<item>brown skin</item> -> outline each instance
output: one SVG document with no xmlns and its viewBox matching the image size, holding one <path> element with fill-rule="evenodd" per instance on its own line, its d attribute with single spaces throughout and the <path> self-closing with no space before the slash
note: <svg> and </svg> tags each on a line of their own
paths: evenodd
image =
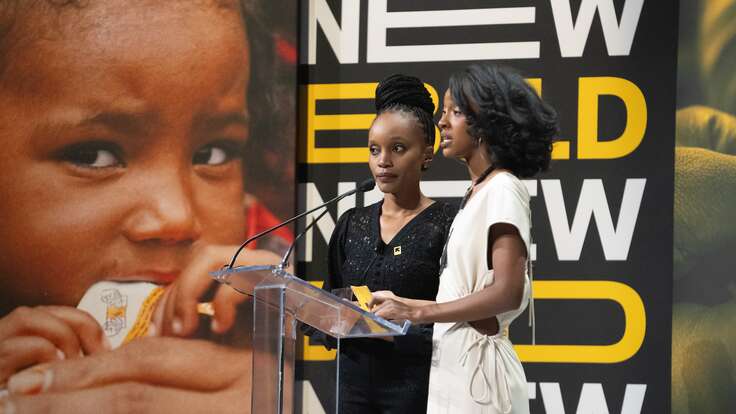
<svg viewBox="0 0 736 414">
<path fill-rule="evenodd" d="M 411 116 L 400 112 L 384 112 L 375 119 L 369 131 L 368 145 L 370 154 L 369 167 L 378 187 L 385 194 L 380 222 L 382 240 L 387 243 L 413 218 L 434 202 L 422 194 L 419 187 L 422 167 L 430 162 L 433 154 L 432 146 L 427 144 L 423 132 Z"/>
<path fill-rule="evenodd" d="M 10 49 L 10 64 L 0 95 L 0 125 L 4 148 L 0 155 L 0 201 L 0 226 L 9 237 L 0 238 L 0 288 L 4 313 L 19 305 L 54 304 L 75 305 L 88 287 L 99 280 L 171 280 L 180 274 L 194 247 L 201 244 L 229 244 L 241 241 L 245 224 L 241 206 L 243 187 L 240 160 L 229 156 L 230 148 L 247 140 L 247 117 L 243 107 L 249 78 L 247 46 L 238 11 L 209 10 L 201 5 L 152 7 L 153 2 L 118 5 L 93 2 L 83 9 L 64 9 L 57 34 L 19 49 Z"/>
<path fill-rule="evenodd" d="M 158 413 L 164 412 L 181 413 L 193 412 L 244 413 L 250 412 L 251 385 L 251 355 L 249 350 L 238 350 L 198 340 L 171 338 L 145 338 L 113 351 L 79 359 L 61 361 L 37 367 L 22 374 L 31 374 L 31 380 L 37 374 L 50 379 L 46 384 L 47 388 L 35 395 L 18 392 L 19 388 L 29 385 L 28 378 L 13 377 L 8 385 L 12 397 L 6 401 L 0 401 L 0 412 L 4 407 L 9 411 L 21 413 L 81 413 L 105 411 L 113 412 Z"/>
<path fill-rule="evenodd" d="M 393 111 L 383 113 L 376 117 L 369 131 L 368 147 L 369 151 L 369 167 L 378 187 L 384 194 L 380 223 L 381 237 L 384 243 L 389 243 L 400 230 L 423 210 L 435 202 L 422 194 L 419 185 L 423 166 L 427 167 L 433 158 L 433 147 L 427 143 L 423 132 L 411 116 L 400 112 Z M 384 340 L 393 341 L 393 337 L 385 337 Z"/>
<path fill-rule="evenodd" d="M 194 258 L 188 263 L 178 280 L 167 287 L 155 314 L 154 319 L 158 332 L 164 335 L 183 336 L 189 336 L 197 329 L 199 318 L 197 307 L 200 298 L 214 282 L 209 276 L 209 272 L 221 269 L 224 263 L 228 263 L 238 246 L 226 245 L 207 245 L 197 249 L 193 254 Z M 236 317 L 236 306 L 248 297 L 227 286 L 221 286 L 217 290 L 212 301 L 215 314 L 211 321 L 211 330 L 216 333 L 221 334 L 229 330 L 235 321 Z M 270 265 L 280 263 L 281 257 L 269 251 L 261 250 L 247 250 L 238 257 L 235 265 Z M 287 272 L 294 272 L 290 264 L 286 269 Z"/>
<path fill-rule="evenodd" d="M 72 308 L 94 282 L 144 280 L 172 284 L 162 307 L 164 334 L 177 316 L 182 323 L 178 335 L 193 331 L 197 316 L 182 304 L 192 305 L 210 283 L 206 272 L 220 267 L 244 234 L 242 166 L 236 152 L 248 137 L 247 94 L 249 76 L 249 48 L 237 1 L 223 7 L 219 2 L 155 2 L 140 0 L 120 4 L 92 1 L 81 7 L 33 8 L 15 22 L 10 44 L 5 61 L 10 62 L 0 81 L 0 127 L 4 150 L 0 154 L 0 226 L 8 237 L 0 238 L 0 316 L 22 306 L 50 304 L 67 306 L 21 308 L 0 320 L 0 350 L 23 343 L 34 345 L 14 349 L 11 361 L 1 367 L 0 385 L 17 369 L 61 357 L 54 350 L 62 350 L 66 358 L 60 366 L 83 370 L 88 379 L 80 384 L 55 381 L 61 394 L 9 400 L 23 410 L 46 412 L 48 408 L 120 406 L 119 397 L 143 411 L 166 407 L 165 401 L 173 401 L 190 411 L 203 406 L 192 402 L 204 391 L 233 398 L 228 404 L 239 407 L 244 385 L 250 385 L 250 358 L 243 353 L 207 358 L 207 369 L 198 366 L 197 356 L 221 352 L 191 340 L 174 342 L 166 338 L 152 338 L 133 348 L 106 352 L 100 329 L 82 312 Z M 176 382 L 165 376 L 170 361 L 185 365 L 189 359 L 195 372 L 211 371 L 212 375 L 186 375 Z M 238 301 L 234 294 L 218 292 L 215 308 L 220 313 L 218 331 L 227 329 L 234 318 L 217 303 Z M 156 362 L 143 365 L 138 369 L 119 369 L 149 353 Z M 275 255 L 249 254 L 257 262 L 277 262 Z M 73 391 L 68 389 L 102 384 L 106 387 Z M 74 358 L 80 354 L 95 354 L 96 359 Z M 227 381 L 215 377 L 227 371 Z M 202 399 L 210 409 L 215 401 Z M 28 31 L 39 27 L 43 33 Z"/>
<path fill-rule="evenodd" d="M 89 355 L 110 349 L 110 345 L 96 321 L 88 314 L 71 307 L 57 306 L 41 306 L 33 308 L 18 307 L 0 322 L 0 384 L 4 383 L 8 378 L 19 370 L 39 363 L 50 362 L 61 359 L 76 358 L 80 355 Z"/>
<path fill-rule="evenodd" d="M 462 160 L 466 163 L 472 180 L 475 181 L 480 174 L 491 164 L 490 156 L 484 148 L 480 146 L 477 139 L 468 133 L 466 116 L 453 100 L 449 88 L 443 96 L 443 106 L 441 119 L 438 123 L 441 135 L 441 147 L 444 156 L 448 158 L 454 158 Z"/>
<path fill-rule="evenodd" d="M 371 306 L 376 306 L 373 310 L 378 316 L 393 320 L 409 320 L 416 323 L 471 321 L 475 328 L 486 334 L 494 334 L 498 332 L 498 324 L 495 315 L 518 308 L 523 296 L 525 263 L 527 254 L 524 244 L 515 227 L 505 224 L 497 224 L 492 226 L 489 232 L 488 255 L 494 269 L 494 283 L 479 291 L 457 300 L 443 303 L 397 297 L 392 292 L 386 291 L 374 292 Z M 454 104 L 449 89 L 444 96 L 442 116 L 438 124 L 441 132 L 443 156 L 460 159 L 466 162 L 472 180 L 476 179 L 490 164 L 490 156 L 483 145 L 479 145 L 476 139 L 468 134 L 465 114 Z M 481 183 L 474 187 L 469 202 L 472 202 L 472 196 L 496 174 L 504 170 L 500 169 L 495 171 Z"/>
</svg>

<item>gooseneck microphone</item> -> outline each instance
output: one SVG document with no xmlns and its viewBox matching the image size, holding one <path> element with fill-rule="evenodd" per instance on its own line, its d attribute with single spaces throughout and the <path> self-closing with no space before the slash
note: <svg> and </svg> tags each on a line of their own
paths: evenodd
<svg viewBox="0 0 736 414">
<path fill-rule="evenodd" d="M 316 207 L 301 213 L 289 219 L 259 233 L 249 238 L 243 243 L 239 247 L 236 251 L 226 268 L 232 269 L 238 256 L 249 243 L 275 230 L 293 222 L 317 210 L 328 206 L 344 198 L 357 193 L 369 191 L 375 187 L 375 182 L 371 177 L 360 183 L 356 188 L 341 194 Z M 298 235 L 288 250 L 282 261 L 282 265 L 286 262 L 297 240 L 305 234 L 326 212 L 325 211 L 315 220 L 306 227 L 303 232 Z"/>
<path fill-rule="evenodd" d="M 325 214 L 329 212 L 326 208 L 320 215 L 305 227 L 302 232 L 301 232 L 296 236 L 284 255 L 280 263 L 280 268 L 285 268 L 288 264 L 289 257 L 297 243 L 299 239 L 303 237 Z"/>
</svg>

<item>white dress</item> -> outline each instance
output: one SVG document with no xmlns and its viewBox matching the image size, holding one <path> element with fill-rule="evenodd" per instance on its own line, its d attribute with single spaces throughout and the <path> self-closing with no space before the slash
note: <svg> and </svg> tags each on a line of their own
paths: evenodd
<svg viewBox="0 0 736 414">
<path fill-rule="evenodd" d="M 490 336 L 481 334 L 466 322 L 434 324 L 432 365 L 430 375 L 428 413 L 489 413 L 529 413 L 527 382 L 522 366 L 506 333 L 511 322 L 524 311 L 529 301 L 531 289 L 528 273 L 526 273 L 523 299 L 518 309 L 497 315 L 500 327 L 498 335 Z M 530 221 L 529 194 L 523 183 L 511 174 L 503 172 L 496 174 L 478 190 L 455 218 L 447 245 L 446 266 L 441 274 L 437 302 L 446 302 L 458 299 L 480 290 L 494 281 L 494 272 L 487 267 L 488 234 L 492 224 L 499 223 L 509 223 L 517 228 L 528 252 L 530 251 Z"/>
</svg>

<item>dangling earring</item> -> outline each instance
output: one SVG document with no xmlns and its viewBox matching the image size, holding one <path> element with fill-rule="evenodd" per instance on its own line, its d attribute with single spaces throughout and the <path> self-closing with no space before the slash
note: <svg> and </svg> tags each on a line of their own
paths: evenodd
<svg viewBox="0 0 736 414">
<path fill-rule="evenodd" d="M 431 160 L 432 159 L 425 159 L 421 167 L 421 171 L 425 171 L 428 170 Z"/>
</svg>

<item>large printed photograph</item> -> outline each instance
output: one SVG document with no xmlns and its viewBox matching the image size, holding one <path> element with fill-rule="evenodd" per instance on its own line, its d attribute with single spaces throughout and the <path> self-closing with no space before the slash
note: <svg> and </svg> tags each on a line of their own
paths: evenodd
<svg viewBox="0 0 736 414">
<path fill-rule="evenodd" d="M 121 408 L 154 406 L 164 411 L 191 411 L 249 406 L 250 373 L 248 308 L 240 294 L 213 285 L 209 272 L 222 268 L 242 241 L 294 214 L 295 41 L 296 10 L 286 1 L 130 1 L 122 3 L 99 0 L 0 1 L 0 133 L 4 148 L 0 162 L 0 398 L 19 412 L 87 411 L 110 404 Z M 238 264 L 276 263 L 292 239 L 291 229 L 285 228 L 253 243 Z M 72 375 L 85 371 L 84 381 Z"/>
<path fill-rule="evenodd" d="M 680 0 L 680 42 L 678 66 L 678 85 L 675 178 L 674 241 L 674 274 L 672 360 L 672 413 L 679 414 L 714 412 L 735 412 L 736 406 L 733 391 L 736 387 L 736 329 L 733 322 L 736 317 L 736 280 L 734 276 L 736 240 L 733 213 L 736 202 L 736 77 L 736 2 L 731 0 Z"/>
</svg>

